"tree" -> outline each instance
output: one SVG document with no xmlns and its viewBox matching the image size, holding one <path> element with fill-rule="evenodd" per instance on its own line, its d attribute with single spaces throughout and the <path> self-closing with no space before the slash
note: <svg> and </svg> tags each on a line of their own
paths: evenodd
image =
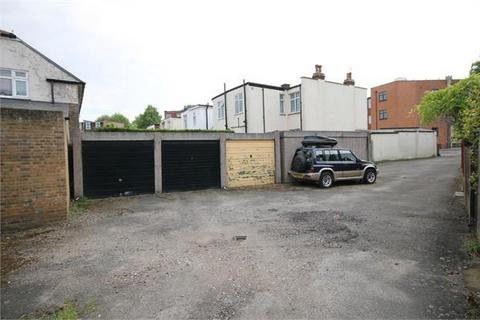
<svg viewBox="0 0 480 320">
<path fill-rule="evenodd" d="M 470 74 L 471 75 L 476 74 L 480 74 L 480 60 L 475 62 L 474 62 L 471 67 Z"/>
<path fill-rule="evenodd" d="M 97 118 L 96 121 L 110 121 L 114 122 L 123 123 L 125 127 L 129 127 L 130 126 L 130 122 L 128 118 L 120 113 L 115 113 L 111 115 L 103 115 Z"/>
<path fill-rule="evenodd" d="M 150 105 L 148 105 L 142 114 L 139 114 L 132 123 L 134 127 L 141 129 L 145 129 L 151 125 L 160 124 L 161 120 L 161 117 L 158 111 L 154 106 Z"/>
<path fill-rule="evenodd" d="M 444 89 L 428 93 L 423 98 L 421 103 L 415 108 L 420 115 L 422 122 L 426 123 L 430 123 L 442 116 L 453 119 L 455 137 L 462 140 L 472 148 L 472 174 L 470 181 L 474 190 L 477 188 L 478 184 L 478 154 L 480 130 L 480 73 L 472 72 L 469 77 L 460 81 L 455 84 Z M 474 69 L 472 64 L 472 70 Z"/>
</svg>

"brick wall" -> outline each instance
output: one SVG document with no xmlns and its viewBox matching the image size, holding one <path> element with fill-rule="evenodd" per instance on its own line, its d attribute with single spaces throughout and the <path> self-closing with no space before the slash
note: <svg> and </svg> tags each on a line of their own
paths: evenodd
<svg viewBox="0 0 480 320">
<path fill-rule="evenodd" d="M 401 80 L 371 88 L 371 108 L 368 112 L 372 119 L 368 129 L 374 130 L 379 129 L 388 129 L 419 128 L 434 129 L 438 131 L 438 142 L 442 148 L 447 148 L 450 140 L 450 125 L 444 120 L 439 120 L 427 125 L 421 123 L 419 115 L 411 110 L 421 101 L 426 92 L 433 90 L 446 88 L 448 84 L 445 80 L 417 80 L 405 81 Z M 383 91 L 387 92 L 388 98 L 384 101 L 379 101 L 379 93 Z M 380 119 L 379 114 L 382 109 L 388 111 L 388 119 Z"/>
<path fill-rule="evenodd" d="M 67 193 L 68 187 L 65 129 L 63 113 L 54 111 L 25 110 L 2 108 L 0 122 L 0 208 L 2 228 L 7 227 L 27 227 L 53 220 L 65 218 L 68 213 L 69 198 Z"/>
</svg>

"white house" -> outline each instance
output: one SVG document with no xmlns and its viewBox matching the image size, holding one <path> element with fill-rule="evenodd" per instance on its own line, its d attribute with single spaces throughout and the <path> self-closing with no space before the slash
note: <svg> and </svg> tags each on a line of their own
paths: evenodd
<svg viewBox="0 0 480 320">
<path fill-rule="evenodd" d="M 165 111 L 164 114 L 164 118 L 161 123 L 161 128 L 165 129 L 174 130 L 180 130 L 184 129 L 183 125 L 183 121 L 181 115 L 181 113 L 184 111 L 182 110 L 178 111 Z"/>
<path fill-rule="evenodd" d="M 178 130 L 192 130 L 197 129 L 201 130 L 212 129 L 213 127 L 213 106 L 209 105 L 198 104 L 196 105 L 191 105 L 184 108 L 184 110 L 178 111 L 165 111 L 165 116 L 163 121 L 162 119 L 161 127 L 165 129 Z"/>
<path fill-rule="evenodd" d="M 213 129 L 212 117 L 213 119 L 213 107 L 210 105 L 202 105 L 198 104 L 200 105 L 195 105 L 186 107 L 182 113 L 183 127 L 188 130 L 195 129 Z"/>
<path fill-rule="evenodd" d="M 312 78 L 302 76 L 300 84 L 293 86 L 287 84 L 276 86 L 247 82 L 217 95 L 212 98 L 214 109 L 213 129 L 220 129 L 228 128 L 238 133 L 246 132 L 251 133 L 259 133 L 280 130 L 284 131 L 293 130 L 313 131 L 317 130 L 328 131 L 344 131 L 367 130 L 367 89 L 355 86 L 350 72 L 343 83 L 326 81 L 324 75 L 321 71 L 321 66 L 317 65 Z"/>
</svg>

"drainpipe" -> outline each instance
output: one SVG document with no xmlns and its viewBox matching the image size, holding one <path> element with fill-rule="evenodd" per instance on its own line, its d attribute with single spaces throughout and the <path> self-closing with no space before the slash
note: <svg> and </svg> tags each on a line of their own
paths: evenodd
<svg viewBox="0 0 480 320">
<path fill-rule="evenodd" d="M 54 81 L 50 82 L 51 90 L 51 103 L 53 104 L 55 103 L 54 90 L 54 82 L 52 82 Z"/>
<path fill-rule="evenodd" d="M 300 104 L 300 131 L 303 131 L 303 107 L 302 100 L 301 87 L 302 89 L 301 84 L 299 88 Z"/>
<path fill-rule="evenodd" d="M 378 130 L 379 129 L 378 124 L 378 93 L 379 92 L 375 91 L 375 111 L 374 109 L 375 117 L 375 126 L 376 128 L 374 129 Z M 370 109 L 373 110 L 373 108 Z"/>
<path fill-rule="evenodd" d="M 263 133 L 267 132 L 266 131 L 265 124 L 265 103 L 264 88 L 262 88 L 262 104 L 263 120 Z"/>
<path fill-rule="evenodd" d="M 227 108 L 227 98 L 226 87 L 226 83 L 224 83 L 224 110 L 225 126 L 225 130 L 228 130 L 228 125 Z"/>
<path fill-rule="evenodd" d="M 206 130 L 208 130 L 208 105 L 209 104 L 205 105 L 205 109 L 206 121 Z"/>
<path fill-rule="evenodd" d="M 248 133 L 247 113 L 246 89 L 246 85 L 245 80 L 243 80 L 243 84 L 244 102 L 244 115 L 245 119 L 244 121 L 245 129 L 245 133 Z"/>
</svg>

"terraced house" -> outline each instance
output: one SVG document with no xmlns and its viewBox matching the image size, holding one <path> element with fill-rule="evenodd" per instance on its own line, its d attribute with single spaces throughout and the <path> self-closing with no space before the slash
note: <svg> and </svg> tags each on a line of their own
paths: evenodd
<svg viewBox="0 0 480 320">
<path fill-rule="evenodd" d="M 344 131 L 367 130 L 367 89 L 356 85 L 349 72 L 343 83 L 326 81 L 320 65 L 316 65 L 315 73 L 310 77 L 302 77 L 299 84 L 292 86 L 285 84 L 278 86 L 247 82 L 218 94 L 212 98 L 214 108 L 213 125 L 214 129 L 223 129 L 228 128 L 238 133 L 258 133 L 295 130 L 312 131 L 318 130 L 329 131 Z"/>
</svg>

